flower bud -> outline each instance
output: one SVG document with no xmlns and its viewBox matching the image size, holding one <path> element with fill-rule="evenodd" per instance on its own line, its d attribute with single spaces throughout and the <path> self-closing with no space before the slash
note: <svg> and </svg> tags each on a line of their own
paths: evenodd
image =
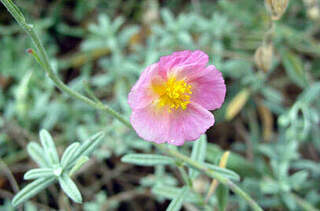
<svg viewBox="0 0 320 211">
<path fill-rule="evenodd" d="M 282 16 L 284 13 L 288 5 L 289 0 L 265 0 L 265 4 L 268 11 L 270 12 L 272 20 L 279 20 Z"/>
<path fill-rule="evenodd" d="M 143 23 L 145 23 L 147 25 L 151 25 L 159 21 L 159 6 L 157 1 L 153 0 L 149 1 L 146 1 L 145 12 L 143 16 Z"/>
<path fill-rule="evenodd" d="M 254 59 L 257 66 L 265 72 L 266 72 L 271 68 L 272 62 L 273 48 L 272 44 L 267 44 L 269 45 L 263 45 L 258 48 L 255 53 Z"/>
<path fill-rule="evenodd" d="M 193 189 L 194 189 L 196 193 L 198 193 L 202 194 L 206 192 L 209 185 L 210 185 L 209 182 L 210 182 L 207 177 L 201 176 L 198 177 L 193 181 L 192 186 L 193 184 Z"/>
<path fill-rule="evenodd" d="M 307 10 L 307 14 L 310 19 L 315 20 L 319 19 L 320 17 L 320 8 L 317 0 L 305 0 L 303 1 Z"/>
<path fill-rule="evenodd" d="M 308 17 L 313 20 L 315 20 L 319 19 L 320 15 L 320 11 L 318 7 L 314 6 L 315 7 L 308 8 L 307 13 Z"/>
</svg>

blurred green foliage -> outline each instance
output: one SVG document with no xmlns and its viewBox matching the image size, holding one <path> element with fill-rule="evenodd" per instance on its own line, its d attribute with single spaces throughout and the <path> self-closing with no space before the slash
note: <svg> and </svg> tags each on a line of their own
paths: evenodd
<svg viewBox="0 0 320 211">
<path fill-rule="evenodd" d="M 51 62 L 63 80 L 75 90 L 85 93 L 84 81 L 99 99 L 129 117 L 130 109 L 127 103 L 127 94 L 145 67 L 158 60 L 160 56 L 182 49 L 200 49 L 209 54 L 210 60 L 224 75 L 228 89 L 226 101 L 221 109 L 214 112 L 217 124 L 208 133 L 206 161 L 217 165 L 224 149 L 232 150 L 227 167 L 241 175 L 243 188 L 266 210 L 297 210 L 308 209 L 311 205 L 320 209 L 320 163 L 320 100 L 320 61 L 319 19 L 312 19 L 307 16 L 307 9 L 302 1 L 291 1 L 283 18 L 276 23 L 272 38 L 274 51 L 271 69 L 265 73 L 255 66 L 253 57 L 255 50 L 260 46 L 269 23 L 263 2 L 246 0 L 234 1 L 223 0 L 219 1 L 139 1 L 135 0 L 119 1 L 41 1 L 16 1 L 34 23 L 48 51 Z M 118 121 L 107 115 L 100 113 L 58 91 L 31 57 L 24 52 L 32 46 L 30 41 L 12 20 L 1 5 L 0 28 L 0 152 L 0 157 L 12 168 L 21 163 L 30 163 L 26 158 L 26 144 L 34 140 L 41 127 L 53 132 L 58 148 L 64 149 L 75 137 L 84 141 L 103 127 L 107 132 L 103 144 L 94 154 L 100 164 L 109 163 L 121 166 L 119 158 L 128 152 L 142 152 L 149 153 L 153 150 L 150 144 L 141 140 Z M 81 183 L 88 186 L 83 193 L 86 201 L 84 210 L 94 210 L 103 205 L 114 209 L 121 207 L 121 199 L 113 198 L 113 194 L 135 188 L 143 192 L 145 188 L 153 187 L 154 199 L 159 203 L 178 194 L 179 179 L 175 177 L 175 171 L 157 165 L 154 170 L 146 169 L 142 175 L 138 169 L 131 169 L 129 174 L 137 174 L 138 179 L 129 180 L 121 190 L 108 187 L 101 181 L 93 182 L 83 176 Z M 249 95 L 239 113 L 230 122 L 225 119 L 227 109 L 241 90 L 249 90 Z M 227 206 L 229 210 L 248 210 L 247 204 L 235 195 L 230 195 Z M 9 210 L 9 202 L 0 195 L 0 209 Z M 210 183 L 200 176 L 198 182 L 208 188 Z M 91 175 L 102 174 L 97 169 L 85 173 Z M 216 196 L 208 203 L 218 207 Z M 189 152 L 191 144 L 187 144 L 180 150 Z M 35 210 L 34 205 L 27 203 L 26 210 Z M 202 191 L 200 185 L 194 189 L 197 195 Z M 12 190 L 6 186 L 2 186 L 0 180 L 0 189 Z M 214 138 L 225 140 L 223 145 Z M 49 205 L 58 208 L 62 203 Z M 38 203 L 48 200 L 40 198 Z M 58 194 L 50 196 L 59 199 Z M 232 134 L 226 128 L 232 128 Z M 111 202 L 105 205 L 110 198 Z"/>
</svg>

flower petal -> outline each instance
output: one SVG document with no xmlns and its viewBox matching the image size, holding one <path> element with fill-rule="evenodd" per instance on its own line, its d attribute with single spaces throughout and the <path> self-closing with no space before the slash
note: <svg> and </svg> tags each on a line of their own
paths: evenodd
<svg viewBox="0 0 320 211">
<path fill-rule="evenodd" d="M 195 140 L 199 138 L 201 134 L 205 133 L 208 128 L 214 124 L 214 118 L 213 114 L 205 109 L 199 105 L 195 103 L 190 103 L 186 110 L 173 111 L 169 113 L 166 109 L 159 109 L 155 106 L 151 104 L 143 109 L 138 109 L 133 111 L 131 117 L 131 123 L 133 127 L 137 133 L 142 139 L 160 144 L 161 143 L 167 142 L 174 145 L 182 145 L 186 141 L 191 141 Z"/>
<path fill-rule="evenodd" d="M 172 74 L 176 75 L 178 79 L 182 79 L 187 77 L 192 78 L 200 74 L 201 74 L 202 70 L 204 70 L 208 62 L 208 55 L 203 52 L 203 51 L 198 50 L 194 51 L 187 50 L 183 51 L 176 52 L 170 55 L 161 57 L 159 63 L 159 73 L 165 78 Z"/>
<path fill-rule="evenodd" d="M 210 128 L 215 122 L 213 114 L 196 103 L 189 103 L 186 110 L 181 110 L 178 114 L 173 112 L 170 119 L 170 123 L 169 140 L 167 140 L 168 143 L 179 146 L 179 145 L 183 145 L 185 141 L 193 141 L 199 138 L 201 134 L 204 134 L 208 128 Z"/>
<path fill-rule="evenodd" d="M 137 109 L 142 108 L 146 106 L 152 102 L 156 97 L 151 89 L 151 82 L 153 78 L 157 75 L 158 69 L 158 62 L 147 67 L 142 73 L 139 79 L 133 87 L 130 92 L 128 98 L 128 102 L 131 108 L 133 109 Z"/>
<path fill-rule="evenodd" d="M 189 81 L 189 83 L 192 87 L 192 94 L 191 101 L 199 104 L 208 110 L 214 110 L 220 108 L 224 101 L 226 93 L 226 86 L 223 78 L 221 72 L 217 70 L 215 66 L 211 65 L 210 65 L 205 69 L 206 74 L 200 77 L 196 78 L 191 81 Z"/>
<path fill-rule="evenodd" d="M 132 125 L 135 130 L 140 137 L 145 140 L 154 142 L 159 144 L 162 143 L 166 142 L 167 139 L 168 141 L 168 135 L 170 124 L 169 125 L 170 118 L 169 114 L 167 110 L 168 109 L 161 109 L 157 108 L 155 104 L 151 104 L 146 107 L 139 109 L 133 110 L 130 119 Z"/>
</svg>

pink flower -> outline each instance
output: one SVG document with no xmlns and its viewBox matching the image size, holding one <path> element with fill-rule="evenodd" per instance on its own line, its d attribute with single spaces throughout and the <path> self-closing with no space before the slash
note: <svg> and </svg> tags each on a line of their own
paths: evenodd
<svg viewBox="0 0 320 211">
<path fill-rule="evenodd" d="M 214 124 L 214 117 L 212 113 L 208 111 L 220 108 L 225 99 L 226 88 L 222 74 L 212 65 L 207 66 L 209 56 L 200 50 L 192 51 L 187 50 L 176 52 L 170 55 L 161 57 L 160 61 L 147 67 L 143 72 L 129 94 L 128 102 L 132 110 L 130 121 L 133 127 L 141 138 L 160 144 L 166 142 L 176 145 L 182 145 L 186 141 L 192 141 L 198 139 L 208 128 Z"/>
</svg>

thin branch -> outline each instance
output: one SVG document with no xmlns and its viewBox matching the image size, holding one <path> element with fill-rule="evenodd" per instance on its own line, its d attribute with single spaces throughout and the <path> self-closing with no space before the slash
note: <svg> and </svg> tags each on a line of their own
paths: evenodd
<svg viewBox="0 0 320 211">
<path fill-rule="evenodd" d="M 11 171 L 2 159 L 0 159 L 0 165 L 3 170 L 2 170 L 6 175 L 9 181 L 14 192 L 17 193 L 19 191 L 19 187 Z"/>
<path fill-rule="evenodd" d="M 109 198 L 108 199 L 103 205 L 101 209 L 102 210 L 109 210 L 109 209 L 112 204 L 112 203 L 117 202 L 127 201 L 137 197 L 145 196 L 149 197 L 150 195 L 150 191 L 148 190 L 129 190 L 131 191 L 122 192 Z"/>
</svg>

